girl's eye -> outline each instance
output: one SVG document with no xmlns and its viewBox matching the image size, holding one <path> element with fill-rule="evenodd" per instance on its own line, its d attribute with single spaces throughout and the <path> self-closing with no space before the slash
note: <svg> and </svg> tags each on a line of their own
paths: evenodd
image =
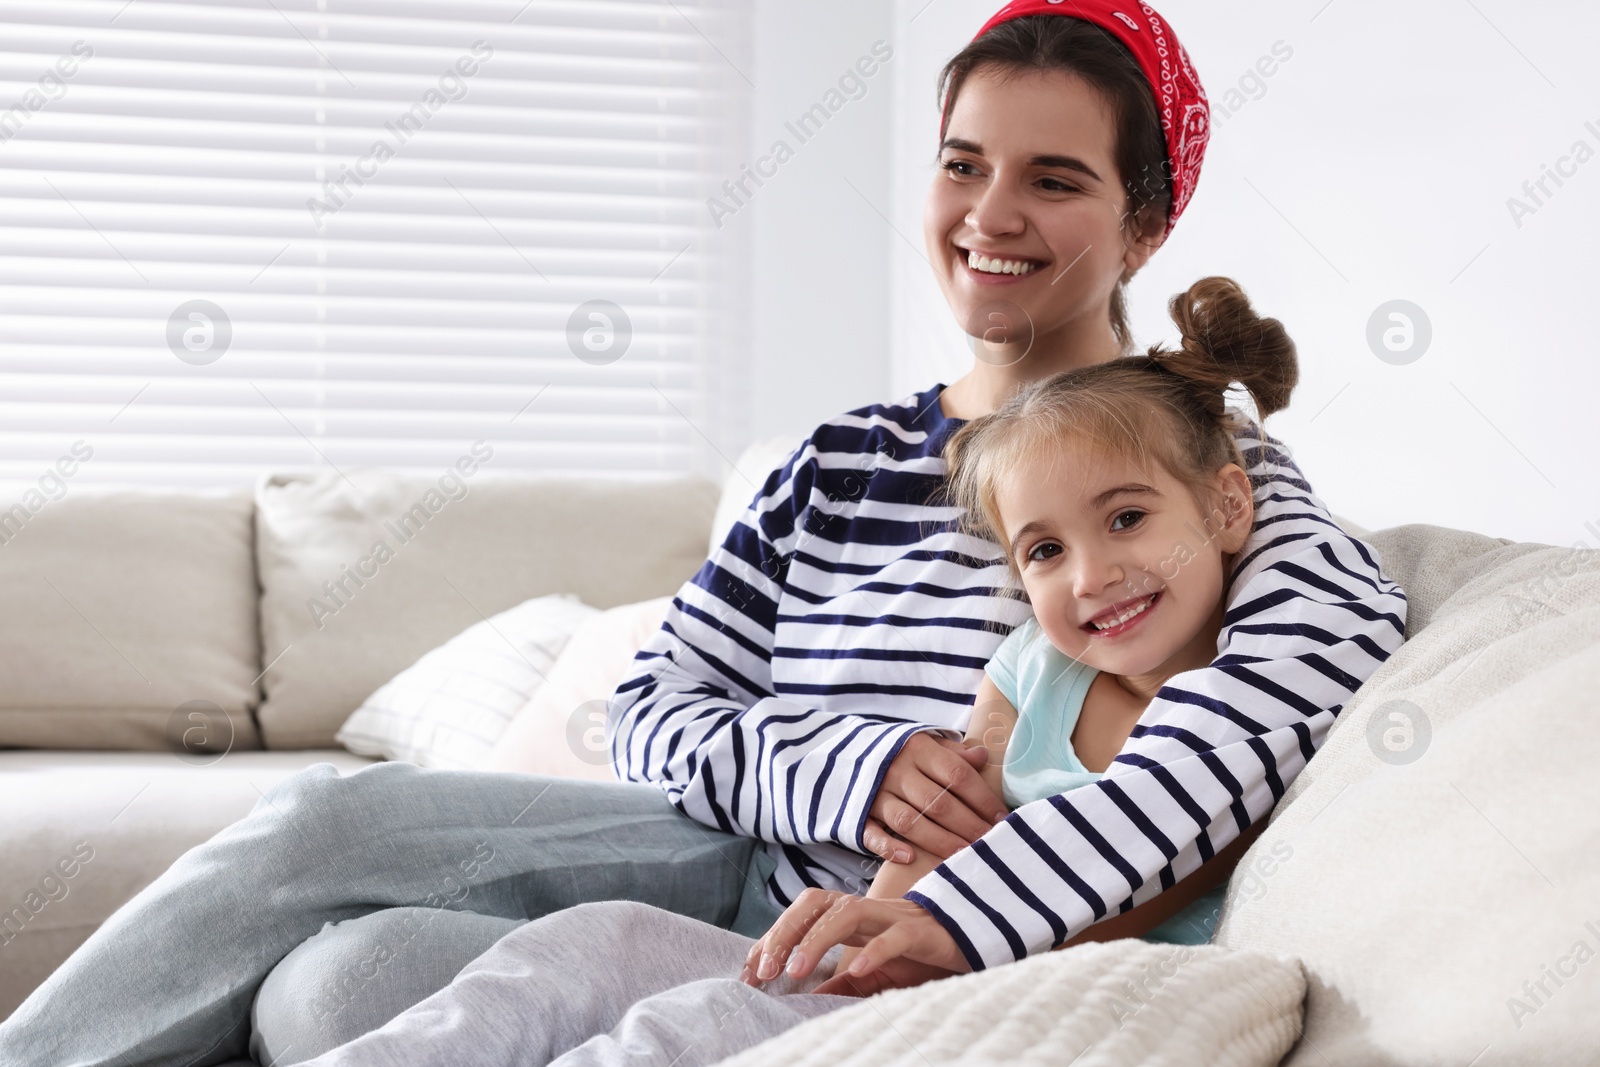
<svg viewBox="0 0 1600 1067">
<path fill-rule="evenodd" d="M 1043 542 L 1033 547 L 1028 553 L 1027 559 L 1031 561 L 1043 561 L 1059 555 L 1062 547 L 1053 542 Z"/>
<path fill-rule="evenodd" d="M 1040 180 L 1040 185 L 1048 191 L 1057 192 L 1075 193 L 1081 191 L 1076 187 L 1065 183 L 1058 179 L 1047 177 Z"/>
<path fill-rule="evenodd" d="M 1141 521 L 1145 513 L 1136 509 L 1130 509 L 1118 514 L 1115 518 L 1113 524 L 1113 529 L 1116 529 L 1116 521 L 1124 518 L 1128 516 L 1134 516 L 1133 520 L 1126 526 L 1121 529 L 1130 529 Z"/>
<path fill-rule="evenodd" d="M 972 164 L 964 160 L 956 159 L 941 162 L 940 166 L 947 171 L 950 171 L 961 176 L 971 176 L 971 172 Z M 969 168 L 968 170 L 961 170 L 962 167 Z"/>
</svg>

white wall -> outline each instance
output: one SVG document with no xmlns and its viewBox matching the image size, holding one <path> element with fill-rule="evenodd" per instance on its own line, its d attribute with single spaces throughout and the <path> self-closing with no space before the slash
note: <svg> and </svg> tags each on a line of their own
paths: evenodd
<svg viewBox="0 0 1600 1067">
<path fill-rule="evenodd" d="M 750 439 L 782 434 L 803 435 L 825 419 L 847 409 L 883 399 L 888 392 L 888 305 L 887 248 L 878 211 L 888 211 L 890 96 L 897 57 L 860 80 L 864 91 L 848 86 L 829 101 L 843 74 L 890 36 L 890 8 L 887 2 L 758 0 L 753 6 L 752 55 L 741 66 L 752 84 L 748 161 L 753 167 L 781 139 L 794 152 L 791 159 L 764 165 L 771 176 L 723 223 L 728 230 L 745 229 L 749 238 Z M 816 104 L 837 104 L 844 101 L 820 128 L 802 139 L 787 126 Z"/>
<path fill-rule="evenodd" d="M 1235 114 L 1218 120 L 1196 196 L 1165 247 L 1129 289 L 1135 337 L 1142 345 L 1174 337 L 1164 301 L 1199 277 L 1220 272 L 1241 281 L 1261 311 L 1281 318 L 1298 344 L 1303 374 L 1291 408 L 1269 420 L 1329 507 L 1371 528 L 1422 521 L 1516 539 L 1600 547 L 1599 368 L 1587 318 L 1595 302 L 1594 246 L 1600 237 L 1600 156 L 1589 161 L 1534 213 L 1514 223 L 1506 201 L 1581 140 L 1600 154 L 1600 69 L 1585 52 L 1600 35 L 1600 10 L 1590 4 L 1491 0 L 1293 0 L 1164 0 L 1158 6 L 1189 49 L 1214 107 L 1280 39 L 1293 54 Z M 893 289 L 888 397 L 957 376 L 971 359 L 921 256 L 920 213 L 937 141 L 936 71 L 998 6 L 997 0 L 893 0 L 893 197 L 888 214 L 905 239 L 884 227 Z M 1378 305 L 1399 297 L 1419 304 L 1433 324 L 1431 347 L 1409 366 L 1385 363 L 1367 346 L 1367 321 Z"/>
</svg>

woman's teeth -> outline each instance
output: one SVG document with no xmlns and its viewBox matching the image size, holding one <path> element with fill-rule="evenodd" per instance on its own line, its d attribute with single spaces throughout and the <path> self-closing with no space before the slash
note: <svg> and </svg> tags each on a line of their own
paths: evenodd
<svg viewBox="0 0 1600 1067">
<path fill-rule="evenodd" d="M 978 253 L 969 251 L 967 263 L 972 269 L 988 273 L 1007 273 L 1015 275 L 1029 274 L 1038 269 L 1039 264 L 1024 260 L 1008 260 L 988 257 Z"/>
<path fill-rule="evenodd" d="M 1104 630 L 1118 626 L 1144 611 L 1153 604 L 1154 594 L 1114 618 L 1100 621 L 1091 621 L 1090 625 L 1098 630 Z"/>
</svg>

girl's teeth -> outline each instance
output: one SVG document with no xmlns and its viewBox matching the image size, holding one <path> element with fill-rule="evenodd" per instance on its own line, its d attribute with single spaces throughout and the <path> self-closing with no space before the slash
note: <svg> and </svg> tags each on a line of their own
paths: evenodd
<svg viewBox="0 0 1600 1067">
<path fill-rule="evenodd" d="M 1101 630 L 1112 628 L 1121 624 L 1141 613 L 1149 607 L 1151 600 L 1147 598 L 1114 619 L 1102 623 L 1098 622 L 1091 623 L 1096 629 Z"/>
<path fill-rule="evenodd" d="M 1007 273 L 1017 275 L 1028 274 L 1037 269 L 1037 265 L 1025 261 L 991 258 L 978 253 L 969 251 L 968 265 L 976 270 L 989 273 Z"/>
</svg>

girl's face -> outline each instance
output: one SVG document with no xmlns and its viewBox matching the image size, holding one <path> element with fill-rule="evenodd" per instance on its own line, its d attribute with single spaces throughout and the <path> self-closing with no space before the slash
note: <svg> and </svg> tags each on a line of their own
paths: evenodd
<svg viewBox="0 0 1600 1067">
<path fill-rule="evenodd" d="M 1061 71 L 1012 72 L 981 66 L 967 77 L 954 102 L 924 214 L 924 238 L 929 257 L 945 297 L 966 333 L 979 338 L 993 328 L 996 302 L 1020 307 L 1031 322 L 1033 342 L 1048 345 L 1051 335 L 1071 338 L 1073 324 L 1094 323 L 1107 330 L 1110 296 L 1124 272 L 1138 270 L 1160 243 L 1159 237 L 1139 243 L 1124 235 L 1122 220 L 1128 201 L 1115 160 L 1116 133 L 1110 101 L 1081 77 Z"/>
<path fill-rule="evenodd" d="M 1254 516 L 1249 479 L 1236 464 L 1223 466 L 1213 483 L 1218 509 L 1206 515 L 1183 485 L 1161 469 L 1141 470 L 1119 456 L 1096 460 L 1084 448 L 1053 449 L 1023 463 L 1000 486 L 995 501 L 1008 547 L 1043 633 L 1058 651 L 1113 675 L 1162 681 L 1174 673 L 1207 664 L 1216 656 L 1226 559 L 1245 545 Z"/>
</svg>

